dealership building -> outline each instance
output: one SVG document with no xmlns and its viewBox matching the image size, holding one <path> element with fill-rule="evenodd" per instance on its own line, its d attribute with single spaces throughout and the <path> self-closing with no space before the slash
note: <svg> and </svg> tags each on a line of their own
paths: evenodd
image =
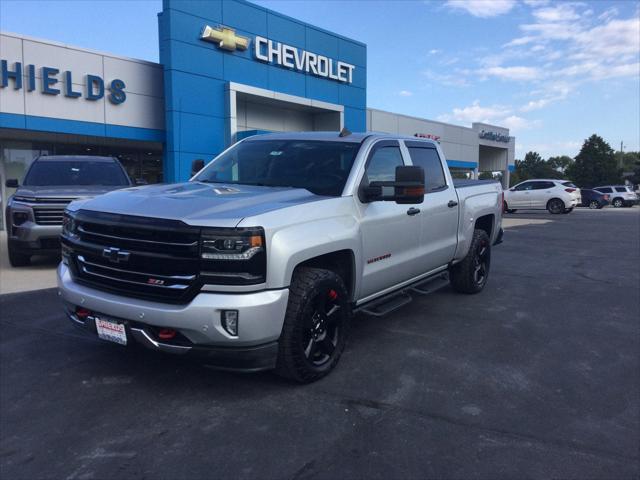
<svg viewBox="0 0 640 480">
<path fill-rule="evenodd" d="M 514 163 L 514 137 L 503 127 L 475 123 L 469 128 L 367 108 L 367 45 L 242 0 L 195 2 L 188 0 L 163 0 L 163 11 L 158 15 L 160 64 L 133 59 L 5 32 L 0 35 L 0 172 L 3 204 L 10 192 L 4 185 L 5 178 L 21 178 L 35 156 L 47 154 L 92 154 L 117 156 L 132 177 L 152 182 L 171 182 L 189 179 L 193 159 L 209 160 L 235 142 L 250 135 L 278 131 L 325 130 L 378 131 L 436 139 L 442 146 L 451 168 L 458 172 L 501 171 L 505 182 Z"/>
</svg>

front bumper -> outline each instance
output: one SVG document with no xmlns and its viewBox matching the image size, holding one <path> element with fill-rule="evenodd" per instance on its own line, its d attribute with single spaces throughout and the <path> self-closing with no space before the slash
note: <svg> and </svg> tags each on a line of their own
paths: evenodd
<svg viewBox="0 0 640 480">
<path fill-rule="evenodd" d="M 220 368 L 249 371 L 274 368 L 277 354 L 277 341 L 281 333 L 288 300 L 289 289 L 270 290 L 251 293 L 200 293 L 187 305 L 166 304 L 116 295 L 87 287 L 74 282 L 66 265 L 60 264 L 58 271 L 58 289 L 67 315 L 73 323 L 95 333 L 95 322 L 92 315 L 82 320 L 75 313 L 77 306 L 96 314 L 124 324 L 129 338 L 151 349 L 168 353 L 196 356 L 204 359 L 207 363 Z M 238 310 L 238 337 L 232 336 L 221 326 L 221 310 Z M 158 328 L 170 328 L 180 333 L 184 341 L 177 343 L 159 340 L 156 334 Z"/>
</svg>

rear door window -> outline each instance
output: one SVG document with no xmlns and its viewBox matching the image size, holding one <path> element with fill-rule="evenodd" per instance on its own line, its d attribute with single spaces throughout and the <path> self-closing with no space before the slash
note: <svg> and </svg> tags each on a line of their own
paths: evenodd
<svg viewBox="0 0 640 480">
<path fill-rule="evenodd" d="M 615 190 L 618 192 L 628 192 L 630 191 L 626 188 L 628 187 L 615 187 Z"/>
<path fill-rule="evenodd" d="M 447 187 L 441 161 L 435 148 L 413 147 L 408 148 L 411 159 L 414 165 L 422 167 L 425 173 L 425 192 L 440 190 Z"/>
</svg>

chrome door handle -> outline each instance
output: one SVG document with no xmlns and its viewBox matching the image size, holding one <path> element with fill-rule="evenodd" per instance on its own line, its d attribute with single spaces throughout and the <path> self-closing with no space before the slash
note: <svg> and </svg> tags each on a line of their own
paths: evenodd
<svg viewBox="0 0 640 480">
<path fill-rule="evenodd" d="M 420 213 L 420 209 L 412 207 L 408 211 L 407 209 L 407 214 L 411 216 L 416 215 L 419 213 Z"/>
<path fill-rule="evenodd" d="M 453 200 L 450 200 L 447 205 L 450 208 L 452 208 L 458 205 L 458 202 Z"/>
</svg>

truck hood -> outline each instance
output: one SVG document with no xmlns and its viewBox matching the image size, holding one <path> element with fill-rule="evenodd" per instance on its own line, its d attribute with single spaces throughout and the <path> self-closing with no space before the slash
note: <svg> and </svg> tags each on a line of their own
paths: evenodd
<svg viewBox="0 0 640 480">
<path fill-rule="evenodd" d="M 112 192 L 106 195 L 89 200 L 74 202 L 69 206 L 69 210 L 87 210 L 126 215 L 179 220 L 191 225 L 206 226 L 235 227 L 244 217 L 258 215 L 262 213 L 304 203 L 317 201 L 327 197 L 317 196 L 304 189 L 281 187 L 268 187 L 228 184 L 193 182 L 138 187 Z"/>
<path fill-rule="evenodd" d="M 14 195 L 26 197 L 41 198 L 62 198 L 73 199 L 95 197 L 125 186 L 112 186 L 90 185 L 88 186 L 20 186 L 17 190 Z"/>
</svg>

